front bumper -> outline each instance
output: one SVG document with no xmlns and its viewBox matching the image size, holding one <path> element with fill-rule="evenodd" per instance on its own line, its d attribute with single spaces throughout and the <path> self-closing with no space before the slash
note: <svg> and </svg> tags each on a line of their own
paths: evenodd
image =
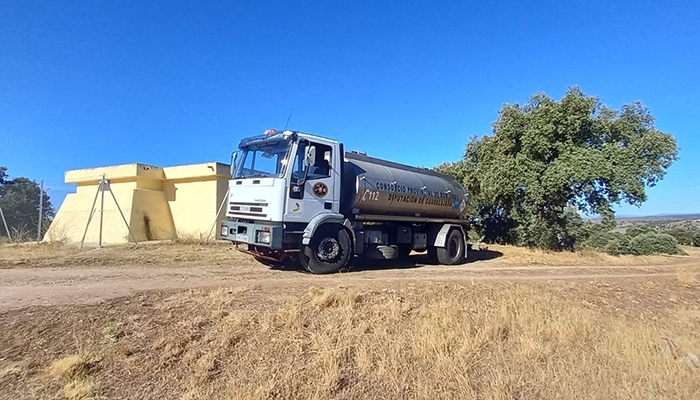
<svg viewBox="0 0 700 400">
<path fill-rule="evenodd" d="M 231 241 L 237 244 L 247 244 L 275 249 L 282 249 L 284 232 L 282 226 L 271 223 L 244 222 L 238 221 L 227 220 L 221 222 L 219 234 L 222 239 Z"/>
</svg>

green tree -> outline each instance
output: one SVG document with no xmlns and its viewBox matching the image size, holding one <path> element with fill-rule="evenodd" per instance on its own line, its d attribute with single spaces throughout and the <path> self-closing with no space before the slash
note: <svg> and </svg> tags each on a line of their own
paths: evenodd
<svg viewBox="0 0 700 400">
<path fill-rule="evenodd" d="M 24 177 L 19 177 L 12 179 L 8 179 L 6 167 L 0 167 L 0 204 L 6 217 L 7 223 L 11 230 L 16 233 L 17 238 L 13 236 L 13 240 L 22 239 L 30 240 L 36 238 L 37 234 L 39 215 L 39 196 L 41 192 L 40 186 L 36 182 Z M 46 192 L 43 192 L 43 210 L 42 233 L 44 233 L 55 215 L 55 211 L 51 203 L 50 198 Z M 0 226 L 0 235 L 6 236 L 4 226 Z"/>
<path fill-rule="evenodd" d="M 512 229 L 501 238 L 511 237 L 515 243 L 556 249 L 571 248 L 576 239 L 571 231 L 571 221 L 580 226 L 575 229 L 582 233 L 579 212 L 602 217 L 604 229 L 614 226 L 613 205 L 623 202 L 638 206 L 646 200 L 645 187 L 654 185 L 662 179 L 667 169 L 679 156 L 674 137 L 655 128 L 654 119 L 647 108 L 639 102 L 623 105 L 619 111 L 608 108 L 596 97 L 587 96 L 577 87 L 571 87 L 559 102 L 543 94 L 536 94 L 524 105 L 504 105 L 492 126 L 494 134 L 480 138 L 470 137 L 462 160 L 438 166 L 437 170 L 451 174 L 461 179 L 472 197 L 474 215 L 500 215 L 497 223 L 506 226 L 512 221 Z"/>
</svg>

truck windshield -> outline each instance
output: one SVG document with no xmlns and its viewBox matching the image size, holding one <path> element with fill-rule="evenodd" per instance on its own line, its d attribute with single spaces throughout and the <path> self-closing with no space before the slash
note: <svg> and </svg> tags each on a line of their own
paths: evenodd
<svg viewBox="0 0 700 400">
<path fill-rule="evenodd" d="M 284 176 L 286 170 L 287 162 L 291 145 L 291 140 L 275 138 L 276 139 L 262 139 L 248 142 L 240 147 L 242 152 L 236 166 L 233 178 L 268 177 L 275 177 L 280 178 Z"/>
</svg>

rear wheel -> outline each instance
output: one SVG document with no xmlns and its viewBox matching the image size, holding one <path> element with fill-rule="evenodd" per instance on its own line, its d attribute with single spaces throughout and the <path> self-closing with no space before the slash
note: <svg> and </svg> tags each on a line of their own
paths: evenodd
<svg viewBox="0 0 700 400">
<path fill-rule="evenodd" d="M 412 248 L 408 247 L 402 247 L 400 248 L 399 249 L 399 253 L 398 257 L 401 259 L 405 259 L 404 260 L 409 258 L 412 251 Z"/>
<path fill-rule="evenodd" d="M 452 229 L 446 238 L 445 247 L 436 248 L 437 258 L 440 264 L 447 265 L 454 265 L 463 263 L 465 255 L 465 242 L 461 230 L 457 229 Z"/>
<path fill-rule="evenodd" d="M 332 224 L 320 226 L 314 234 L 308 246 L 303 246 L 300 256 L 300 261 L 303 267 L 310 272 L 316 274 L 326 274 L 338 272 L 346 268 L 352 255 L 350 235 L 345 228 L 340 225 Z"/>
</svg>

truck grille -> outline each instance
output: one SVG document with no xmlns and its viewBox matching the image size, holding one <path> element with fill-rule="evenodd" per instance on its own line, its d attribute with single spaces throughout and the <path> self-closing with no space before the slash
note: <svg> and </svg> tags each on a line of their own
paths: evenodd
<svg viewBox="0 0 700 400">
<path fill-rule="evenodd" d="M 267 215 L 263 213 L 264 207 L 269 205 L 266 203 L 257 203 L 235 202 L 229 202 L 229 214 L 233 216 L 256 217 L 266 217 Z"/>
</svg>

